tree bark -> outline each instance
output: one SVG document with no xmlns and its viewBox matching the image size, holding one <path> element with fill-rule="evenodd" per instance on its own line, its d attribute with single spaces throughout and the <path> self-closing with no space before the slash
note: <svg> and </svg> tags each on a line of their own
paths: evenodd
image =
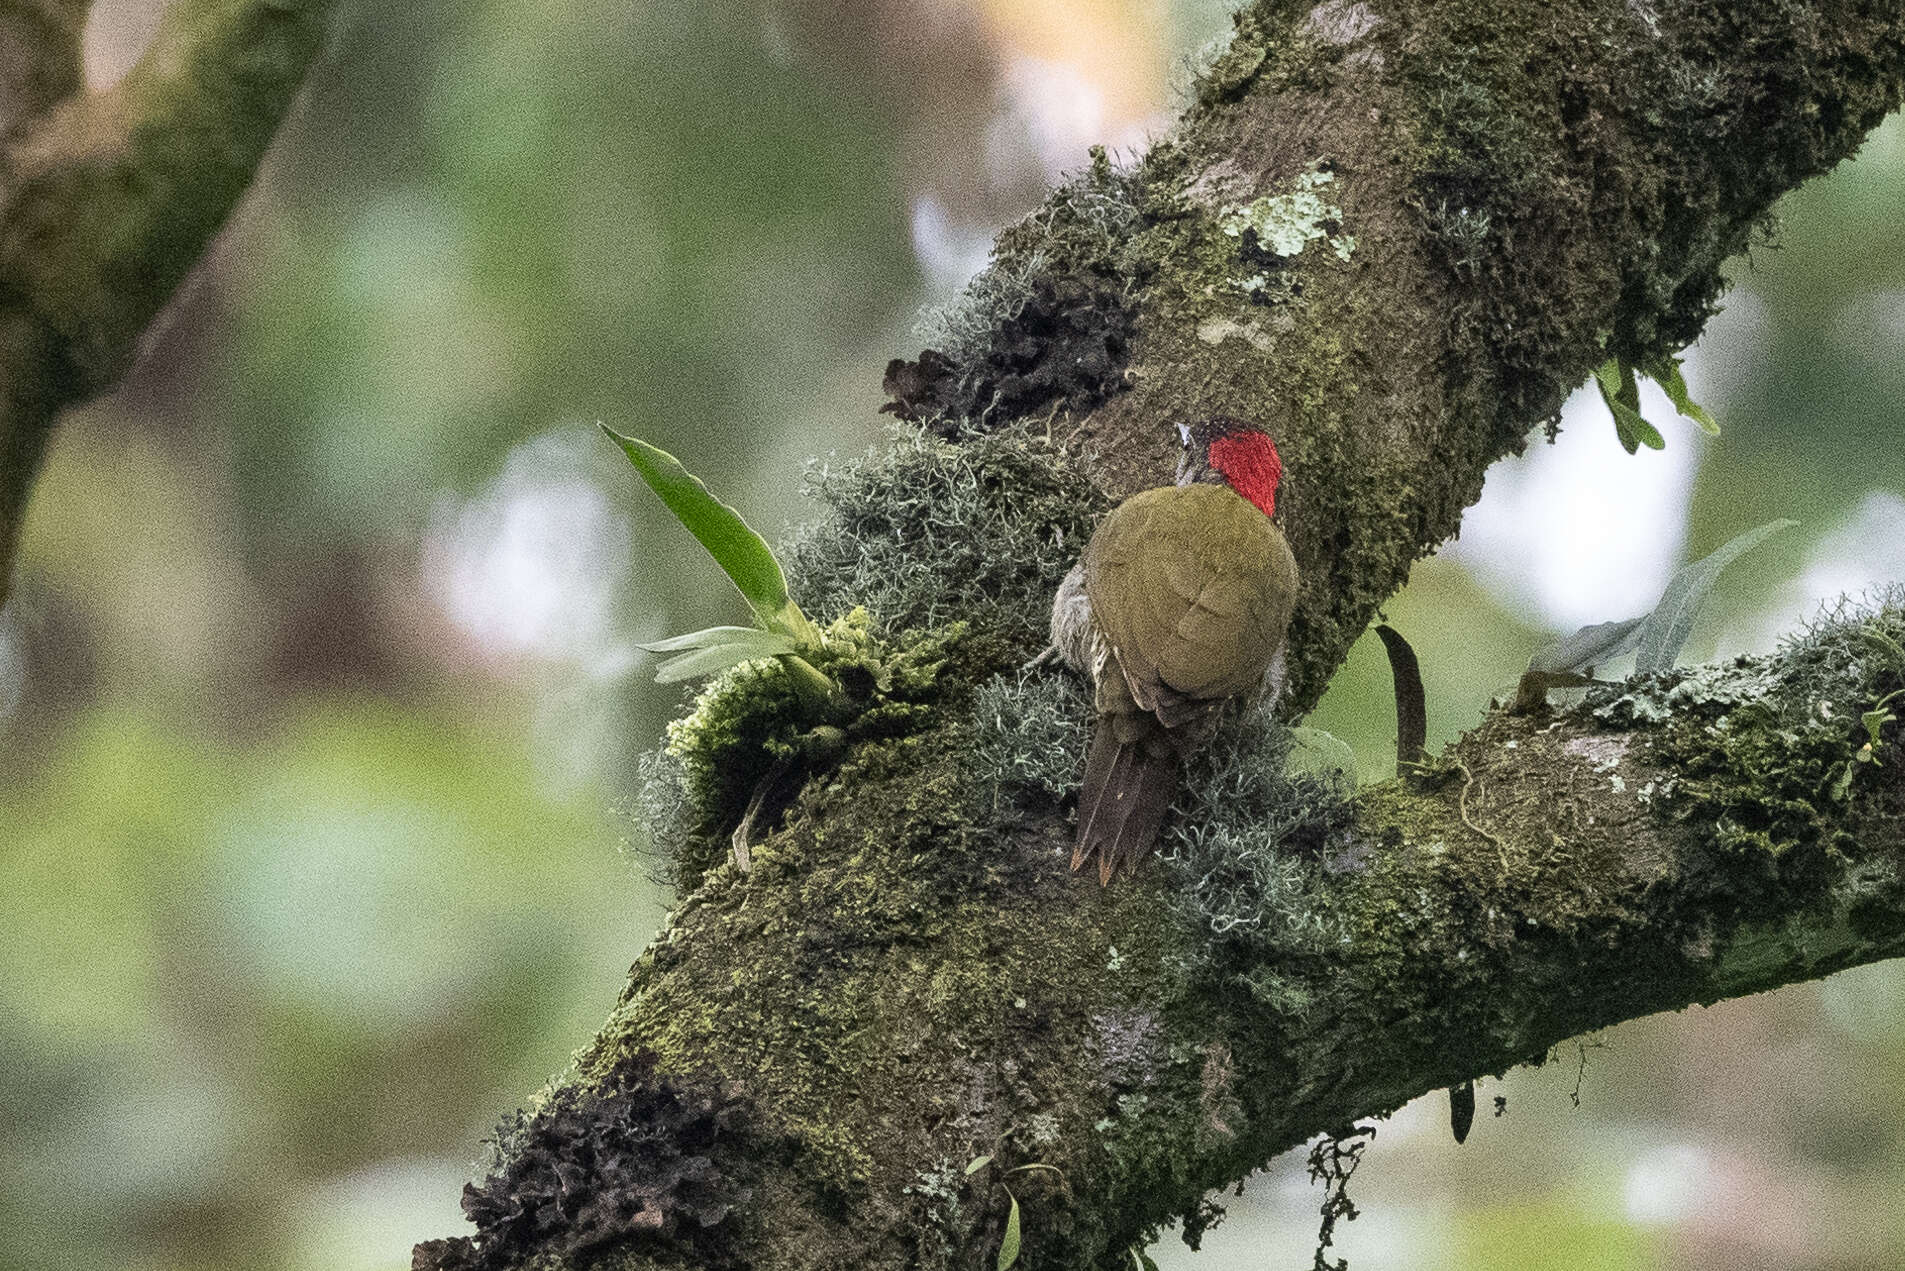
<svg viewBox="0 0 1905 1271">
<path fill-rule="evenodd" d="M 1494 715 L 1420 776 L 1357 794 L 1281 766 L 1291 741 L 1274 721 L 1241 716 L 1189 772 L 1166 860 L 1107 890 L 1066 873 L 1083 698 L 1064 675 L 1017 670 L 1037 648 L 1049 594 L 1108 501 L 1169 479 L 1175 422 L 1221 413 L 1255 420 L 1275 435 L 1287 466 L 1280 515 L 1305 580 L 1291 637 L 1291 714 L 1306 710 L 1409 565 L 1452 534 L 1493 459 L 1517 451 L 1597 364 L 1669 355 L 1697 335 L 1723 288 L 1720 272 L 1783 193 L 1849 154 L 1905 87 L 1905 15 L 1875 0 L 1262 3 L 1246 8 L 1179 128 L 1128 171 L 1100 161 L 1012 230 L 935 350 L 888 373 L 896 409 L 930 432 L 864 470 L 821 478 L 834 513 L 793 554 L 802 605 L 837 621 L 829 670 L 863 689 L 796 801 L 744 873 L 720 863 L 722 838 L 771 758 L 813 753 L 771 667 L 723 676 L 674 734 L 677 865 L 686 894 L 597 1039 L 501 1138 L 494 1171 L 465 1194 L 477 1237 L 419 1245 L 418 1266 L 966 1267 L 990 1264 L 1015 1213 L 1025 1267 L 1117 1268 L 1173 1217 L 1192 1239 L 1212 1217 L 1204 1198 L 1291 1146 L 1445 1085 L 1533 1060 L 1577 1032 L 1896 955 L 1905 943 L 1905 743 L 1879 710 L 1875 745 L 1861 716 L 1905 684 L 1905 611 L 1897 597 L 1818 629 L 1777 657 L 1606 689 L 1561 715 Z"/>
<path fill-rule="evenodd" d="M 138 341 L 202 253 L 247 186 L 317 51 L 335 0 L 176 0 L 148 52 L 118 85 L 103 93 L 82 92 L 79 51 L 89 0 L 5 0 L 0 3 L 0 122 L 0 384 L 0 606 L 7 599 L 17 541 L 30 490 L 60 410 L 111 389 L 136 358 Z"/>
</svg>

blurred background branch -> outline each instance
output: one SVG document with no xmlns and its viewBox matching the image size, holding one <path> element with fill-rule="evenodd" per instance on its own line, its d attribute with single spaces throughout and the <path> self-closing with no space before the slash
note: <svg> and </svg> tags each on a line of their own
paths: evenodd
<svg viewBox="0 0 1905 1271">
<path fill-rule="evenodd" d="M 412 1242 L 459 1229 L 458 1192 L 497 1122 L 592 1033 L 669 902 L 633 803 L 641 759 L 682 702 L 651 684 L 636 642 L 743 617 L 715 587 L 682 588 L 708 566 L 593 432 L 598 418 L 673 450 L 767 530 L 811 521 L 846 459 L 888 441 L 872 390 L 886 361 L 934 339 L 914 323 L 983 266 L 993 238 L 1102 142 L 1126 158 L 1183 110 L 1191 74 L 1231 32 L 1227 0 L 738 0 L 651 6 L 600 0 L 354 3 L 253 187 L 119 390 L 65 412 L 22 532 L 14 599 L 0 623 L 0 1068 L 0 1213 L 22 1266 L 49 1271 L 403 1268 Z M 1559 440 L 1495 464 L 1456 541 L 1417 565 L 1385 611 L 1420 653 L 1434 750 L 1479 717 L 1548 635 L 1642 610 L 1678 564 L 1780 515 L 1803 525 L 1730 572 L 1694 634 L 1689 661 L 1769 649 L 1810 609 L 1905 571 L 1905 449 L 1895 445 L 1905 382 L 1905 129 L 1895 116 L 1845 166 L 1783 200 L 1689 363 L 1688 381 L 1726 428 L 1713 442 L 1659 410 L 1668 450 L 1627 457 L 1592 392 L 1568 402 Z M 1383 1122 L 1334 1248 L 1355 1266 L 1474 1271 L 1691 1268 L 1892 1271 L 1905 1240 L 1905 969 L 1895 962 L 1625 1026 L 1482 1088 L 1476 1133 L 1457 1151 L 1439 1094 Z M 1166 1269 L 1309 1265 L 1317 1214 L 1298 1153 L 1271 1163 L 1194 1255 L 1169 1235 L 1150 1253 Z M 1346 740 L 1368 780 L 1394 768 L 1391 674 L 1373 633 L 1357 643 L 1310 722 Z M 88 84 L 108 89 L 149 47 L 163 0 L 97 0 L 85 42 Z"/>
<path fill-rule="evenodd" d="M 137 343 L 243 194 L 305 77 L 333 7 L 332 0 L 182 0 L 173 6 L 148 53 L 117 86 L 98 93 L 80 92 L 80 34 L 90 5 L 66 0 L 20 1 L 0 10 L 5 70 L 12 71 L 0 207 L 0 380 L 0 605 L 9 595 L 15 546 L 31 486 L 59 410 L 109 389 L 136 357 Z"/>
</svg>

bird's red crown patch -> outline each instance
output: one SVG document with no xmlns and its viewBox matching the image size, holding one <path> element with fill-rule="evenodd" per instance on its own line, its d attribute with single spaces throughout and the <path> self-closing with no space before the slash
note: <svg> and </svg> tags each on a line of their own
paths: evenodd
<svg viewBox="0 0 1905 1271">
<path fill-rule="evenodd" d="M 1229 433 L 1212 439 L 1208 451 L 1210 467 L 1220 473 L 1234 490 L 1259 508 L 1267 516 L 1273 516 L 1282 472 L 1281 459 L 1272 439 L 1265 433 L 1251 429 Z"/>
</svg>

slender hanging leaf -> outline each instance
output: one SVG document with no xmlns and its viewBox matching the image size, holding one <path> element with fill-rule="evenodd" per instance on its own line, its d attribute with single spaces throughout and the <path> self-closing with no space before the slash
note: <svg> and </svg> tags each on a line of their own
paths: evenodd
<svg viewBox="0 0 1905 1271">
<path fill-rule="evenodd" d="M 1397 753 L 1398 773 L 1404 773 L 1411 764 L 1418 764 L 1426 760 L 1426 712 L 1425 693 L 1417 656 L 1408 642 L 1398 631 L 1386 624 L 1379 624 L 1375 630 L 1384 645 L 1392 669 L 1398 726 Z"/>
<path fill-rule="evenodd" d="M 785 632 L 810 647 L 819 645 L 818 633 L 789 597 L 783 570 L 765 540 L 745 523 L 737 511 L 714 497 L 704 484 L 671 455 L 643 441 L 617 433 L 603 424 L 602 430 L 621 447 L 641 477 L 683 525 L 700 541 L 738 588 L 763 626 Z"/>
<path fill-rule="evenodd" d="M 639 644 L 638 648 L 650 652 L 664 653 L 744 643 L 761 648 L 758 656 L 770 656 L 794 651 L 798 647 L 790 637 L 782 633 L 766 631 L 756 627 L 718 626 L 663 640 Z"/>
<path fill-rule="evenodd" d="M 1660 385 L 1678 412 L 1693 421 L 1709 435 L 1720 436 L 1721 428 L 1710 412 L 1692 400 L 1682 375 L 1680 358 L 1668 356 L 1652 360 L 1640 367 L 1641 371 Z"/>
<path fill-rule="evenodd" d="M 1010 1206 L 1007 1223 L 996 1260 L 996 1271 L 1006 1271 L 1014 1265 L 1019 1257 L 1021 1242 L 1020 1217 L 1019 1203 L 1009 1190 Z"/>
<path fill-rule="evenodd" d="M 1643 620 L 1637 641 L 1638 649 L 1636 671 L 1640 674 L 1658 674 L 1671 669 L 1690 633 L 1697 611 L 1722 572 L 1732 561 L 1773 535 L 1798 523 L 1784 518 L 1739 535 L 1708 556 L 1682 567 L 1671 579 L 1657 607 Z"/>
<path fill-rule="evenodd" d="M 1539 649 L 1530 660 L 1528 671 L 1539 673 L 1559 673 L 1580 671 L 1600 665 L 1632 649 L 1638 641 L 1641 626 L 1646 619 L 1643 615 L 1632 619 L 1586 626 Z"/>
<path fill-rule="evenodd" d="M 1471 1131 L 1475 1110 L 1475 1084 L 1470 1080 L 1449 1089 L 1449 1097 L 1452 1135 L 1457 1145 L 1463 1144 Z"/>
<path fill-rule="evenodd" d="M 1635 453 L 1641 444 L 1655 450 L 1664 450 L 1664 439 L 1656 428 L 1643 418 L 1639 412 L 1638 386 L 1632 368 L 1616 359 L 1611 359 L 1595 371 L 1594 378 L 1604 400 L 1614 417 L 1619 440 L 1629 454 Z"/>
</svg>

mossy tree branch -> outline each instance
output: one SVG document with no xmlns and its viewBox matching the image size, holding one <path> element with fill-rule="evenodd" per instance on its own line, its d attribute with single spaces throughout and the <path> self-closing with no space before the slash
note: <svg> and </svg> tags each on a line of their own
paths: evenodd
<svg viewBox="0 0 1905 1271">
<path fill-rule="evenodd" d="M 148 52 L 118 85 L 100 94 L 80 91 L 79 40 L 89 5 L 83 0 L 8 0 L 0 6 L 0 106 L 7 129 L 0 143 L 0 489 L 0 604 L 7 595 L 15 546 L 31 486 L 59 410 L 112 388 L 133 361 L 139 337 L 165 304 L 241 196 L 304 79 L 336 0 L 176 0 Z"/>
<path fill-rule="evenodd" d="M 1537 1058 L 1568 1035 L 1654 1011 L 1756 990 L 1905 951 L 1905 748 L 1892 721 L 1863 761 L 1864 713 L 1905 685 L 1905 614 L 1896 595 L 1767 660 L 1626 687 L 1556 717 L 1493 716 L 1421 777 L 1354 796 L 1282 770 L 1287 738 L 1271 720 L 1241 717 L 1188 773 L 1167 863 L 1109 890 L 1065 873 L 1084 702 L 1064 675 L 1022 675 L 1053 587 L 1107 500 L 1168 479 L 1175 422 L 1221 412 L 1262 422 L 1288 464 L 1280 514 L 1306 580 L 1292 637 L 1292 709 L 1305 710 L 1410 564 L 1451 534 L 1493 459 L 1515 450 L 1608 355 L 1640 363 L 1696 336 L 1722 288 L 1719 270 L 1781 194 L 1850 153 L 1905 89 L 1905 14 L 1878 0 L 1428 0 L 1258 0 L 1177 131 L 1129 171 L 1103 160 L 1001 239 L 993 266 L 926 356 L 888 372 L 899 410 L 937 435 L 821 486 L 835 513 L 796 552 L 801 604 L 828 618 L 864 601 L 879 621 L 843 623 L 865 708 L 742 874 L 719 864 L 721 835 L 769 755 L 799 754 L 799 728 L 771 666 L 723 676 L 673 737 L 677 774 L 659 765 L 685 897 L 593 1045 L 502 1141 L 496 1171 L 466 1198 L 479 1237 L 420 1246 L 419 1266 L 970 1267 L 997 1247 L 1009 1185 L 1023 1208 L 1027 1266 L 1111 1269 L 1174 1215 L 1192 1237 L 1210 1217 L 1202 1198 L 1296 1143 L 1449 1083 Z"/>
</svg>

